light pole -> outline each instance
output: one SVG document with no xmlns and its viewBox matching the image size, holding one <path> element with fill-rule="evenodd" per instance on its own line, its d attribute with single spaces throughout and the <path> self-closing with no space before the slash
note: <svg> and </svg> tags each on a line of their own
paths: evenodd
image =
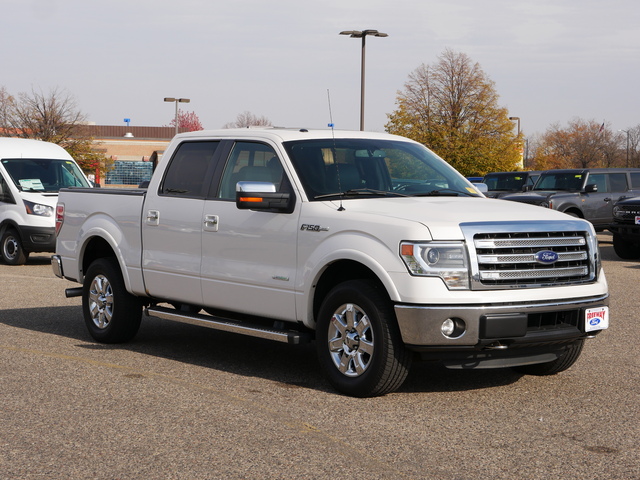
<svg viewBox="0 0 640 480">
<path fill-rule="evenodd" d="M 518 137 L 520 134 L 520 117 L 507 117 L 512 121 L 517 121 L 517 131 Z"/>
<path fill-rule="evenodd" d="M 367 35 L 378 37 L 387 37 L 388 33 L 383 33 L 376 30 L 369 29 L 361 31 L 344 31 L 340 32 L 340 35 L 348 35 L 352 38 L 362 38 L 361 59 L 361 95 L 360 118 L 360 130 L 364 131 L 364 121 L 365 87 L 365 40 Z"/>
<path fill-rule="evenodd" d="M 164 100 L 166 102 L 175 102 L 175 133 L 177 136 L 178 132 L 178 103 L 189 103 L 191 99 L 185 98 L 181 98 L 165 97 Z"/>
<path fill-rule="evenodd" d="M 626 133 L 626 166 L 628 169 L 629 165 L 629 157 L 630 137 L 630 131 L 628 130 L 623 130 L 621 129 L 618 131 Z"/>
<path fill-rule="evenodd" d="M 520 135 L 521 131 L 520 126 L 520 117 L 508 117 L 509 120 L 513 121 L 517 121 L 517 132 L 518 140 L 520 140 Z M 524 168 L 525 167 L 526 159 L 525 151 L 522 145 L 521 148 L 521 158 L 522 168 Z"/>
</svg>

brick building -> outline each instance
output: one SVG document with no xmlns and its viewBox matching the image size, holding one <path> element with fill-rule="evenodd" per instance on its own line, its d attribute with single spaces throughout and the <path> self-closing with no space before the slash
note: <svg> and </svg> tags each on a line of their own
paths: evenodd
<svg viewBox="0 0 640 480">
<path fill-rule="evenodd" d="M 96 149 L 115 162 L 113 170 L 107 173 L 106 178 L 99 178 L 101 186 L 129 185 L 137 185 L 146 180 L 150 179 L 154 162 L 161 158 L 164 151 L 175 133 L 175 127 L 118 126 L 86 125 L 86 133 L 93 137 L 96 145 Z"/>
</svg>

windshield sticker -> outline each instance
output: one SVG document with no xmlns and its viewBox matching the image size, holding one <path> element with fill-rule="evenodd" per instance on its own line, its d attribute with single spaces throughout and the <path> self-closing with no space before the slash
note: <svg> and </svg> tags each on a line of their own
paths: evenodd
<svg viewBox="0 0 640 480">
<path fill-rule="evenodd" d="M 33 190 L 45 190 L 45 189 L 40 179 L 20 179 L 19 182 L 21 187 L 26 190 L 32 189 Z"/>
<path fill-rule="evenodd" d="M 475 194 L 479 192 L 475 189 L 470 187 L 465 187 L 467 191 L 468 191 L 473 194 Z"/>
</svg>

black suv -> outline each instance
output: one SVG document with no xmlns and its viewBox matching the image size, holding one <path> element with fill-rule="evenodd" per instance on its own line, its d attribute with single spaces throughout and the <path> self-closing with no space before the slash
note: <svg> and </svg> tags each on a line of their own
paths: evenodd
<svg viewBox="0 0 640 480">
<path fill-rule="evenodd" d="M 616 254 L 623 259 L 636 259 L 640 258 L 640 197 L 633 197 L 617 202 L 613 210 L 613 221 L 608 228 L 613 234 L 613 244 Z"/>
<path fill-rule="evenodd" d="M 515 171 L 511 172 L 500 172 L 488 173 L 481 181 L 487 185 L 488 191 L 484 195 L 491 198 L 499 198 L 507 194 L 531 190 L 536 182 L 541 172 L 537 171 Z"/>
</svg>

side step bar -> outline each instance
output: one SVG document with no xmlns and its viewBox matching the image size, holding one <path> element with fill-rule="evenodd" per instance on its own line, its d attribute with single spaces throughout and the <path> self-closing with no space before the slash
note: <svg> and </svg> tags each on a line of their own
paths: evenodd
<svg viewBox="0 0 640 480">
<path fill-rule="evenodd" d="M 307 343 L 311 341 L 311 335 L 306 332 L 301 332 L 293 330 L 281 330 L 219 317 L 194 313 L 189 313 L 169 308 L 156 306 L 152 306 L 144 309 L 145 315 L 158 317 L 164 319 L 224 331 L 291 344 L 296 344 Z"/>
</svg>

